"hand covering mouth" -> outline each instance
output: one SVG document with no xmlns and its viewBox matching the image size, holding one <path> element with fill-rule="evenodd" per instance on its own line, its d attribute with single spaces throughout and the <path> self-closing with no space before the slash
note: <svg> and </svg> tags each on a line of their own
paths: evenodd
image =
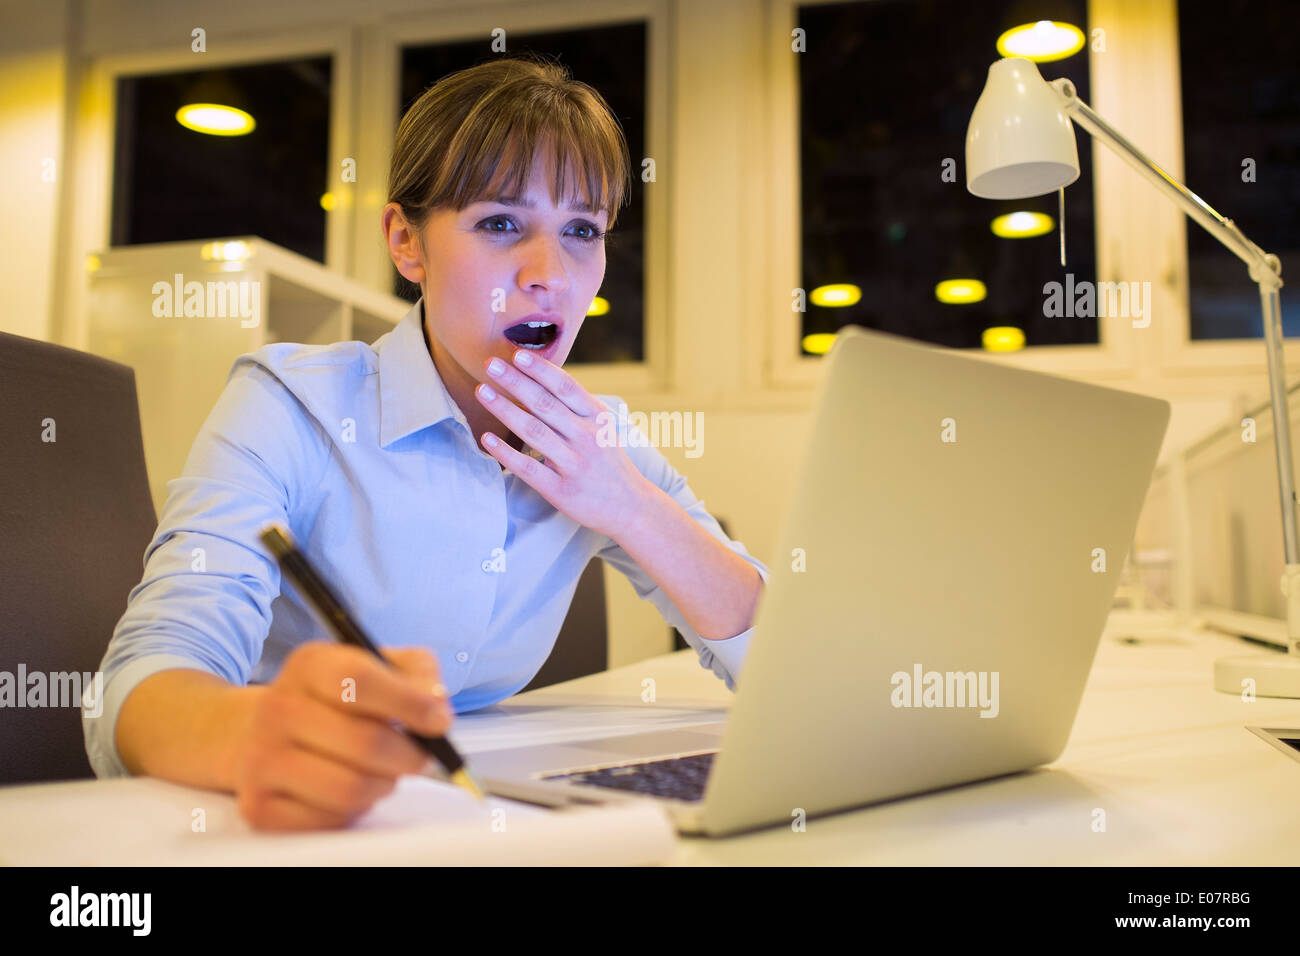
<svg viewBox="0 0 1300 956">
<path fill-rule="evenodd" d="M 542 320 L 535 320 L 518 323 L 504 330 L 505 337 L 515 345 L 523 348 L 539 350 L 549 347 L 557 338 L 559 334 L 559 327 L 554 323 Z"/>
</svg>

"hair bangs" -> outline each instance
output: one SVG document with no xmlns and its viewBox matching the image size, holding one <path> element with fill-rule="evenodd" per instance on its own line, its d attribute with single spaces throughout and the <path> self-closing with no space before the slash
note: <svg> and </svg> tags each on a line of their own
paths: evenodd
<svg viewBox="0 0 1300 956">
<path fill-rule="evenodd" d="M 466 157 L 455 183 L 448 183 L 451 205 L 458 210 L 478 201 L 523 197 L 536 162 L 540 159 L 549 173 L 550 198 L 557 206 L 570 205 L 608 213 L 610 227 L 627 194 L 619 171 L 626 173 L 626 150 L 606 125 L 596 121 L 581 106 L 563 95 L 546 111 L 537 110 L 521 99 L 502 97 L 502 106 L 517 115 L 494 115 L 490 108 L 469 117 L 452 144 L 452 154 Z"/>
</svg>

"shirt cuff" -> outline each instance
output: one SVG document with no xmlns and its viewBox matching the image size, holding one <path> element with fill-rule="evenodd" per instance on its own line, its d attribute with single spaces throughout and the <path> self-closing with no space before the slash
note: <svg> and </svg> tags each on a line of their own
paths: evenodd
<svg viewBox="0 0 1300 956">
<path fill-rule="evenodd" d="M 701 666 L 709 669 L 724 682 L 728 690 L 733 692 L 756 628 L 752 626 L 746 630 L 729 638 L 713 640 L 704 638 L 689 628 L 688 642 L 696 647 Z M 765 590 L 769 576 L 767 569 L 751 557 L 751 563 L 758 572 Z"/>
<path fill-rule="evenodd" d="M 754 631 L 753 627 L 731 638 L 715 640 L 700 638 L 698 653 L 701 666 L 709 669 L 724 682 L 728 690 L 735 692 L 735 683 L 739 677 L 741 668 L 748 651 L 751 637 Z"/>
<path fill-rule="evenodd" d="M 172 654 L 150 654 L 132 660 L 120 668 L 103 689 L 100 702 L 83 699 L 82 722 L 87 756 L 92 769 L 98 778 L 127 777 L 131 775 L 121 760 L 115 742 L 116 726 L 122 704 L 136 686 L 146 678 L 160 671 L 179 668 L 212 672 L 189 658 Z"/>
</svg>

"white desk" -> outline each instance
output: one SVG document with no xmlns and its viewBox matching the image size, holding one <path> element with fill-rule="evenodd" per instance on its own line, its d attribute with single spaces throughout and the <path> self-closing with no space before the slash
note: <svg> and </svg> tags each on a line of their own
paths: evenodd
<svg viewBox="0 0 1300 956">
<path fill-rule="evenodd" d="M 1243 643 L 1205 632 L 1137 647 L 1119 643 L 1111 630 L 1103 638 L 1069 744 L 1058 763 L 1031 772 L 807 820 L 805 832 L 794 832 L 788 824 L 722 839 L 676 837 L 673 864 L 915 865 L 1295 865 L 1300 863 L 1300 764 L 1243 728 L 1248 723 L 1300 728 L 1300 702 L 1262 699 L 1250 704 L 1212 690 L 1212 662 L 1219 654 L 1243 652 Z M 723 718 L 733 697 L 711 673 L 700 667 L 694 651 L 682 651 L 518 696 L 496 707 L 458 717 L 451 738 L 468 755 L 533 742 L 583 739 L 593 732 L 626 734 Z M 48 803 L 56 792 L 84 803 L 78 825 L 95 830 L 98 815 L 119 819 L 135 814 L 151 827 L 157 800 L 180 801 L 186 830 L 192 791 L 176 793 L 156 780 L 7 787 L 3 796 L 12 821 L 35 821 L 24 831 L 29 850 L 49 845 L 30 826 L 52 827 L 50 841 L 66 837 L 68 820 L 49 820 Z M 660 850 L 644 858 L 661 859 L 675 835 L 660 825 Z M 645 678 L 654 678 L 655 702 L 642 701 Z M 1105 810 L 1105 832 L 1093 831 L 1094 810 Z"/>
<path fill-rule="evenodd" d="M 1040 770 L 809 820 L 803 833 L 784 825 L 722 839 L 678 838 L 676 864 L 916 865 L 1300 865 L 1300 765 L 1243 728 L 1250 723 L 1300 728 L 1300 702 L 1260 698 L 1254 704 L 1212 690 L 1212 664 L 1217 655 L 1250 652 L 1249 644 L 1207 632 L 1189 632 L 1184 639 L 1138 646 L 1119 643 L 1110 627 L 1103 638 L 1068 746 L 1059 761 Z M 727 706 L 733 697 L 717 679 L 699 666 L 694 651 L 682 651 L 515 697 L 492 710 L 504 714 L 517 707 L 529 723 L 545 713 L 530 709 L 545 704 L 602 704 L 622 716 L 624 707 L 641 707 L 658 725 L 678 722 L 674 706 Z M 479 732 L 497 737 L 498 716 L 461 717 L 463 749 L 473 754 Z M 645 677 L 655 679 L 657 703 L 639 703 Z M 1105 832 L 1093 831 L 1094 808 L 1105 810 Z"/>
</svg>

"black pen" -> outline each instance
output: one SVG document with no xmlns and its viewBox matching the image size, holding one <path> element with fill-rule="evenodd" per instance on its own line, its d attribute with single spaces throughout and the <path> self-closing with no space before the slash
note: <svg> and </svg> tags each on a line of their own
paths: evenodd
<svg viewBox="0 0 1300 956">
<path fill-rule="evenodd" d="M 291 576 L 304 594 L 325 618 L 343 643 L 364 648 L 386 664 L 391 665 L 360 627 L 350 616 L 294 543 L 289 529 L 274 522 L 262 531 L 261 539 L 278 560 L 282 569 Z M 485 799 L 485 791 L 469 770 L 464 760 L 449 741 L 442 737 L 425 737 L 405 728 L 407 735 L 445 767 L 451 781 L 466 789 L 481 800 Z"/>
</svg>

